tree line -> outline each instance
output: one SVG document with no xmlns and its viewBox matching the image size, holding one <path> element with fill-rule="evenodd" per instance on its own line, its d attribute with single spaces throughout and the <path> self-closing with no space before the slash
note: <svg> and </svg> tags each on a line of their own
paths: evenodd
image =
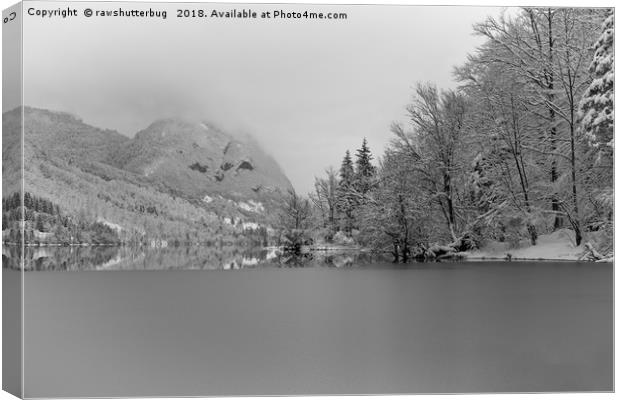
<svg viewBox="0 0 620 400">
<path fill-rule="evenodd" d="M 315 181 L 315 191 L 305 199 L 292 192 L 283 208 L 285 217 L 301 210 L 302 222 L 294 225 L 317 240 L 333 241 L 344 238 L 378 250 L 389 250 L 402 260 L 439 251 L 461 251 L 479 247 L 486 239 L 516 244 L 525 239 L 532 245 L 538 245 L 539 236 L 563 229 L 570 233 L 574 245 L 593 240 L 604 254 L 612 251 L 613 219 L 613 10 L 577 8 L 523 8 L 515 15 L 489 18 L 473 27 L 475 33 L 485 39 L 483 44 L 453 71 L 457 89 L 442 89 L 429 82 L 418 83 L 406 109 L 408 121 L 391 125 L 392 139 L 375 166 L 365 138 L 354 159 L 347 150 L 338 173 L 332 168 Z M 288 218 L 282 218 L 283 226 L 290 226 Z"/>
<path fill-rule="evenodd" d="M 2 199 L 2 220 L 3 242 L 17 244 L 22 243 L 22 234 L 25 244 L 40 245 L 50 244 L 61 245 L 95 244 L 140 246 L 147 245 L 154 241 L 159 244 L 164 242 L 171 247 L 190 244 L 201 244 L 221 247 L 234 245 L 267 246 L 272 238 L 264 226 L 244 228 L 241 218 L 231 218 L 229 225 L 219 219 L 208 222 L 203 219 L 196 222 L 192 230 L 175 221 L 154 218 L 147 207 L 140 210 L 144 218 L 142 226 L 134 226 L 132 221 L 126 220 L 123 227 L 107 223 L 95 207 L 81 208 L 76 212 L 68 212 L 55 203 L 45 198 L 34 195 L 29 192 L 24 192 L 22 201 L 20 192 L 15 192 Z"/>
<path fill-rule="evenodd" d="M 23 206 L 20 192 L 16 192 L 2 199 L 2 208 L 3 212 L 2 219 L 3 241 L 11 243 L 21 243 L 23 234 L 23 239 L 26 243 L 37 244 L 53 243 L 58 244 L 79 244 L 83 243 L 96 244 L 116 244 L 120 242 L 118 232 L 107 225 L 97 221 L 88 220 L 82 216 L 72 216 L 62 213 L 59 206 L 44 198 L 33 195 L 27 191 L 23 193 Z M 20 226 L 23 220 L 23 231 Z"/>
</svg>

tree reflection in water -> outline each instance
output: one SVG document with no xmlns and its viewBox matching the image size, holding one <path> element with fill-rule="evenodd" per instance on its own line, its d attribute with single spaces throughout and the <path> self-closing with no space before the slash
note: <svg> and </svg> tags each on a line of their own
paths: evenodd
<svg viewBox="0 0 620 400">
<path fill-rule="evenodd" d="M 274 248 L 204 247 L 171 247 L 160 249 L 142 247 L 136 248 L 126 247 L 83 246 L 85 247 L 25 247 L 24 267 L 26 271 L 70 271 L 93 270 L 154 270 L 183 269 L 193 270 L 240 269 L 273 267 L 281 268 L 318 267 L 333 267 L 337 268 L 359 266 L 378 260 L 378 257 L 367 253 L 353 252 L 314 252 L 297 255 L 286 253 Z M 22 262 L 19 246 L 4 245 L 2 259 L 3 267 L 20 270 Z"/>
</svg>

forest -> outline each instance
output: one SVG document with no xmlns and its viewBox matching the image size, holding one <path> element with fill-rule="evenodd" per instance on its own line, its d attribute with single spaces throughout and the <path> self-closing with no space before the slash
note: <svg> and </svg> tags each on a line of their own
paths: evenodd
<svg viewBox="0 0 620 400">
<path fill-rule="evenodd" d="M 457 89 L 443 89 L 430 82 L 421 82 L 416 85 L 410 104 L 405 105 L 408 121 L 391 125 L 392 140 L 380 156 L 374 157 L 365 138 L 353 156 L 347 150 L 338 170 L 327 168 L 324 176 L 315 178 L 315 190 L 306 197 L 290 192 L 282 210 L 282 225 L 289 230 L 288 237 L 292 243 L 331 242 L 360 245 L 376 250 L 390 252 L 399 260 L 477 249 L 489 240 L 518 244 L 527 239 L 529 246 L 536 246 L 540 236 L 561 230 L 569 230 L 573 245 L 587 244 L 607 256 L 613 255 L 613 69 L 614 10 L 567 8 L 523 8 L 515 15 L 490 18 L 473 26 L 474 33 L 484 38 L 484 43 L 453 71 Z"/>
<path fill-rule="evenodd" d="M 48 200 L 35 196 L 28 192 L 24 192 L 22 207 L 20 192 L 16 192 L 2 200 L 3 217 L 2 222 L 2 228 L 6 235 L 3 240 L 12 243 L 18 243 L 22 241 L 19 225 L 23 213 L 24 227 L 24 242 L 38 244 L 46 243 L 71 244 L 87 243 L 94 244 L 120 244 L 118 232 L 109 226 L 98 221 L 89 221 L 85 218 L 75 218 L 61 213 L 60 207 Z"/>
<path fill-rule="evenodd" d="M 3 242 L 9 244 L 18 244 L 23 241 L 26 245 L 95 245 L 139 247 L 143 246 L 158 247 L 174 247 L 198 244 L 218 247 L 234 245 L 264 246 L 268 244 L 268 233 L 266 228 L 262 226 L 248 228 L 244 226 L 240 219 L 231 219 L 230 223 L 225 224 L 218 220 L 208 225 L 205 220 L 197 221 L 204 227 L 195 231 L 186 230 L 184 236 L 175 231 L 166 229 L 166 224 L 159 220 L 154 231 L 149 231 L 150 227 L 147 222 L 147 218 L 158 210 L 145 207 L 137 211 L 144 217 L 144 228 L 141 230 L 134 227 L 128 229 L 106 221 L 97 210 L 82 207 L 78 213 L 72 213 L 55 203 L 45 198 L 36 196 L 26 191 L 23 195 L 23 204 L 18 191 L 2 199 L 2 220 Z M 23 219 L 25 228 L 20 229 L 20 223 Z"/>
</svg>

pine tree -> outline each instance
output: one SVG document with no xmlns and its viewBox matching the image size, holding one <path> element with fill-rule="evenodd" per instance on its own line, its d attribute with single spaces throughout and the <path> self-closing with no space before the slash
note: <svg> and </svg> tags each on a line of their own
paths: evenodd
<svg viewBox="0 0 620 400">
<path fill-rule="evenodd" d="M 354 185 L 355 173 L 351 156 L 349 150 L 347 150 L 340 169 L 340 179 L 337 190 L 337 202 L 336 204 L 339 214 L 342 215 L 341 227 L 345 232 L 350 233 L 353 226 L 353 212 L 356 204 L 355 200 Z"/>
<path fill-rule="evenodd" d="M 585 92 L 580 105 L 582 117 L 582 126 L 591 143 L 594 147 L 605 146 L 600 150 L 612 153 L 614 144 L 613 135 L 614 111 L 613 97 L 614 75 L 614 50 L 613 46 L 614 28 L 614 19 L 613 10 L 610 9 L 603 25 L 603 32 L 594 46 L 595 52 L 593 59 L 590 65 L 590 71 L 593 75 L 593 80 Z"/>
<path fill-rule="evenodd" d="M 352 159 L 349 150 L 347 150 L 344 158 L 339 172 L 340 176 L 340 186 L 347 186 L 352 184 L 355 174 Z"/>
<path fill-rule="evenodd" d="M 25 192 L 24 195 L 24 207 L 28 208 L 29 209 L 33 208 L 32 196 L 31 195 L 29 192 Z"/>
<path fill-rule="evenodd" d="M 361 148 L 357 150 L 356 155 L 356 177 L 359 179 L 369 178 L 373 176 L 375 172 L 375 167 L 370 163 L 373 158 L 371 152 L 367 144 L 366 138 L 364 138 L 362 144 Z"/>
<path fill-rule="evenodd" d="M 592 75 L 592 81 L 585 91 L 579 105 L 579 117 L 581 117 L 581 125 L 591 151 L 582 161 L 587 163 L 583 168 L 584 174 L 585 190 L 593 203 L 586 203 L 586 209 L 584 213 L 585 224 L 604 234 L 605 239 L 599 249 L 605 252 L 612 250 L 614 195 L 613 185 L 614 109 L 614 47 L 613 43 L 614 31 L 614 19 L 613 10 L 609 8 L 606 12 L 606 18 L 602 25 L 602 32 L 593 47 L 594 54 L 589 70 Z M 595 167 L 590 169 L 589 164 Z"/>
<path fill-rule="evenodd" d="M 374 177 L 376 171 L 375 167 L 370 163 L 373 158 L 371 152 L 367 144 L 366 138 L 364 137 L 361 148 L 357 150 L 356 155 L 355 187 L 360 194 L 365 195 L 370 190 L 372 178 Z"/>
<path fill-rule="evenodd" d="M 37 231 L 43 232 L 45 229 L 43 218 L 39 215 L 37 215 L 35 219 L 35 227 Z"/>
</svg>

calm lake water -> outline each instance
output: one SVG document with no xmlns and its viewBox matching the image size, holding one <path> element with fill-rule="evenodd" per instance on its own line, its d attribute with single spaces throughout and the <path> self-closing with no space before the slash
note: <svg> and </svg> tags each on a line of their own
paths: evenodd
<svg viewBox="0 0 620 400">
<path fill-rule="evenodd" d="M 577 263 L 476 262 L 397 265 L 354 257 L 352 262 L 313 260 L 301 263 L 305 268 L 275 268 L 255 266 L 238 270 L 208 269 L 196 264 L 197 270 L 174 270 L 174 256 L 150 255 L 143 271 L 59 271 L 52 268 L 25 272 L 25 388 L 27 397 L 124 396 L 191 396 L 424 393 L 580 391 L 613 391 L 613 273 L 611 264 Z M 4 268 L 5 278 L 14 279 L 20 272 Z"/>
</svg>

